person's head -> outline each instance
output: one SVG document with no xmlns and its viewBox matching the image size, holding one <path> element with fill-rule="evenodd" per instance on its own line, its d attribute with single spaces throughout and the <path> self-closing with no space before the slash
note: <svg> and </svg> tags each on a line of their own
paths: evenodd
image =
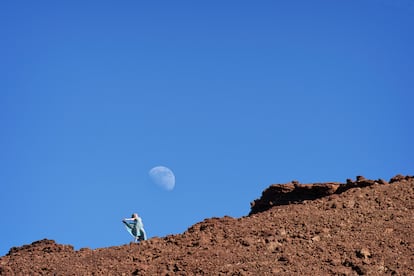
<svg viewBox="0 0 414 276">
<path fill-rule="evenodd" d="M 138 219 L 138 214 L 137 213 L 133 213 L 131 216 L 131 218 Z"/>
</svg>

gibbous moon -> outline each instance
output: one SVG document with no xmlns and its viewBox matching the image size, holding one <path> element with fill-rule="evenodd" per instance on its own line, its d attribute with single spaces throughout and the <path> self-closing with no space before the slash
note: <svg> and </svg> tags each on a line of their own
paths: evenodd
<svg viewBox="0 0 414 276">
<path fill-rule="evenodd" d="M 174 189 L 175 185 L 175 176 L 171 169 L 168 168 L 163 166 L 156 166 L 149 171 L 149 175 L 152 181 L 157 185 L 166 190 L 170 191 Z"/>
</svg>

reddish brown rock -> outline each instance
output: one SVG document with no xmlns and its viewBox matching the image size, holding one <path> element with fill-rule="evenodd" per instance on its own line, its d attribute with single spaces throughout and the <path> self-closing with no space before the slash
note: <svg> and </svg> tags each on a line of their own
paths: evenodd
<svg viewBox="0 0 414 276">
<path fill-rule="evenodd" d="M 58 244 L 51 240 L 43 240 L 19 247 L 13 247 L 7 255 L 0 258 L 0 275 L 276 275 L 414 275 L 414 219 L 414 178 L 409 176 L 397 176 L 390 180 L 391 185 L 384 185 L 380 180 L 374 181 L 359 177 L 356 181 L 348 180 L 346 184 L 332 183 L 272 185 L 264 191 L 261 198 L 253 202 L 251 215 L 239 218 L 224 217 L 220 218 L 209 218 L 190 227 L 182 234 L 150 239 L 139 244 L 132 244 L 92 250 L 87 248 L 75 251 L 72 246 Z"/>
</svg>

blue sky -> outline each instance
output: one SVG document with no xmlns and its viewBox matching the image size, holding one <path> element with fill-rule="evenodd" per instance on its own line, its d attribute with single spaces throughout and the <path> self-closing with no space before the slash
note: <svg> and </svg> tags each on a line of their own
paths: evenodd
<svg viewBox="0 0 414 276">
<path fill-rule="evenodd" d="M 388 179 L 398 173 L 413 174 L 414 154 L 413 106 L 414 70 L 414 3 L 408 0 L 308 1 L 3 1 L 0 5 L 0 172 L 2 221 L 0 231 L 0 255 L 6 254 L 10 248 L 45 238 L 53 239 L 60 243 L 93 248 L 125 244 L 131 241 L 120 220 L 135 211 L 141 215 L 149 237 L 180 233 L 193 224 L 209 217 L 231 216 L 240 217 L 248 214 L 251 202 L 270 184 L 296 180 L 305 183 L 346 180 L 357 175 Z M 147 172 L 152 168 L 160 165 L 172 168 L 176 178 L 176 188 L 168 192 L 153 184 Z"/>
</svg>

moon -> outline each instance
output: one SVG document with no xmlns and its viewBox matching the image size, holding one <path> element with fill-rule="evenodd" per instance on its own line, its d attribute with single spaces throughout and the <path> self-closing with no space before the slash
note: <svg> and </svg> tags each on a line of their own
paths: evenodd
<svg viewBox="0 0 414 276">
<path fill-rule="evenodd" d="M 151 169 L 148 173 L 153 183 L 168 191 L 170 191 L 174 189 L 175 185 L 175 176 L 171 169 L 168 168 L 164 166 L 156 166 Z"/>
</svg>

